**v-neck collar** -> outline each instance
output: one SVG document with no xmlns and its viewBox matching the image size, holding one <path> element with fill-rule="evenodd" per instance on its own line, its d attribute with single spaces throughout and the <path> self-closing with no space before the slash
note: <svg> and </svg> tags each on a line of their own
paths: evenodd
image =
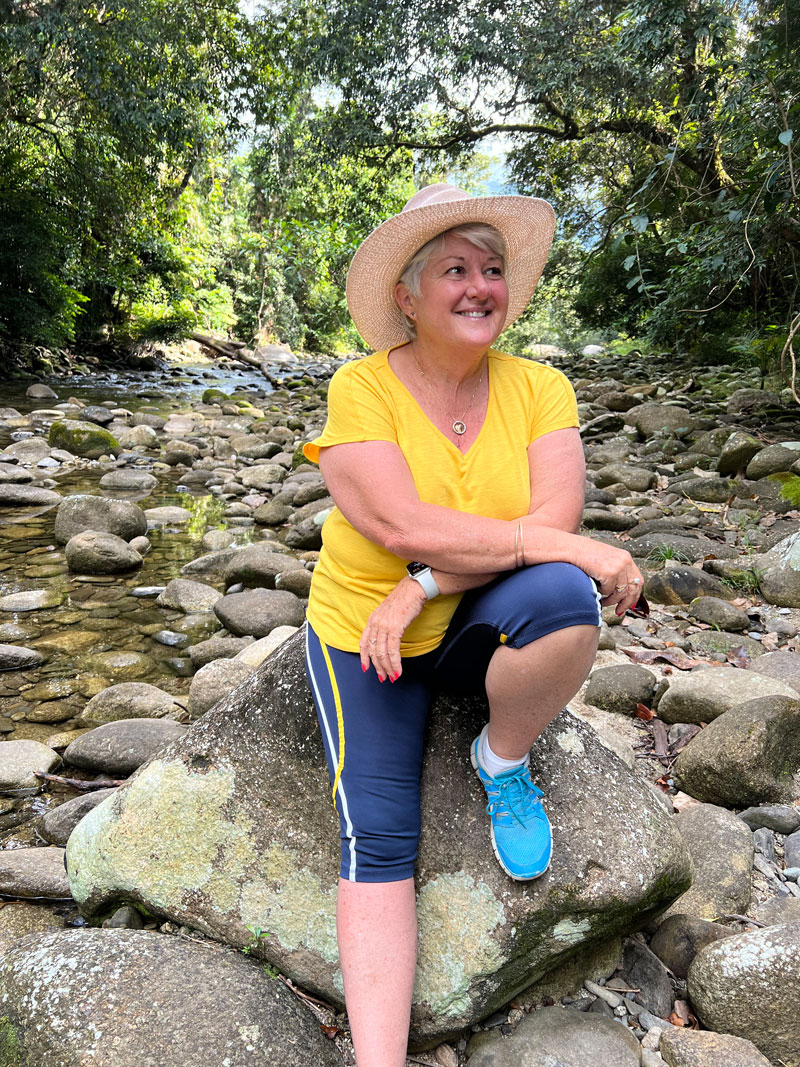
<svg viewBox="0 0 800 1067">
<path fill-rule="evenodd" d="M 488 397 L 486 411 L 482 425 L 477 436 L 468 449 L 463 453 L 431 419 L 414 395 L 402 381 L 391 366 L 389 356 L 395 351 L 406 346 L 408 341 L 387 350 L 384 355 L 386 365 L 391 375 L 412 401 L 426 421 L 460 460 L 464 460 L 469 457 L 483 436 L 492 411 L 494 399 L 493 378 L 491 367 L 491 358 L 494 353 L 492 347 L 487 352 L 487 373 Z"/>
</svg>

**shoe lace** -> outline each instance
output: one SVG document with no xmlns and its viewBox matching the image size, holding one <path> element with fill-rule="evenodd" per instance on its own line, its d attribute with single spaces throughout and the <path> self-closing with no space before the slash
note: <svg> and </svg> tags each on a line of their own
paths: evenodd
<svg viewBox="0 0 800 1067">
<path fill-rule="evenodd" d="M 521 825 L 525 825 L 525 820 L 531 817 L 543 818 L 544 814 L 537 802 L 544 794 L 531 780 L 527 766 L 522 766 L 517 772 L 506 777 L 492 779 L 492 788 L 487 785 L 487 793 L 489 800 L 486 810 L 489 815 L 495 815 L 498 819 L 512 817 Z"/>
</svg>

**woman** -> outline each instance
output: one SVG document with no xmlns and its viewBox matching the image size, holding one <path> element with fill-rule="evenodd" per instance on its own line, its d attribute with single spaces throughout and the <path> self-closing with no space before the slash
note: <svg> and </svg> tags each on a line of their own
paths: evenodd
<svg viewBox="0 0 800 1067">
<path fill-rule="evenodd" d="M 500 333 L 524 311 L 540 276 L 553 237 L 554 215 L 547 202 L 526 196 L 474 198 L 451 185 L 427 186 L 365 240 L 356 253 L 347 279 L 348 304 L 356 326 L 376 354 L 340 368 L 330 383 L 328 421 L 321 437 L 305 447 L 307 457 L 319 463 L 336 506 L 323 528 L 324 547 L 313 579 L 308 614 L 308 669 L 341 822 L 342 858 L 337 924 L 346 1003 L 359 1067 L 397 1067 L 405 1062 L 417 938 L 413 873 L 419 830 L 419 783 L 425 723 L 434 686 L 487 695 L 491 720 L 473 744 L 470 759 L 487 792 L 492 844 L 502 868 L 518 881 L 542 876 L 550 862 L 551 836 L 542 798 L 528 771 L 529 750 L 539 734 L 581 686 L 596 655 L 600 602 L 622 613 L 638 599 L 642 577 L 628 553 L 577 535 L 583 508 L 584 464 L 574 395 L 564 376 L 552 368 L 501 354 L 491 348 Z"/>
</svg>

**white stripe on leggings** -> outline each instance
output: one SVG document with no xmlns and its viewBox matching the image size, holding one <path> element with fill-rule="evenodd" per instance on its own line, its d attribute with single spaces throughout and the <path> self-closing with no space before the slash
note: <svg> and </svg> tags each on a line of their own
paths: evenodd
<svg viewBox="0 0 800 1067">
<path fill-rule="evenodd" d="M 328 716 L 317 684 L 309 649 L 309 628 L 307 623 L 306 628 L 306 658 L 309 676 L 319 707 L 330 751 L 335 754 L 334 759 L 338 762 L 338 753 L 335 749 Z M 356 838 L 353 833 L 353 826 L 349 816 L 348 805 L 343 783 L 340 776 L 338 787 L 338 794 L 341 800 L 346 832 L 349 840 L 350 860 L 348 875 L 348 881 L 356 882 Z"/>
</svg>

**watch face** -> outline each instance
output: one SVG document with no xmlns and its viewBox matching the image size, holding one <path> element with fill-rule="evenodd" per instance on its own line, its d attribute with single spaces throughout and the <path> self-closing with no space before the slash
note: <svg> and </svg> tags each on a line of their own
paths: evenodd
<svg viewBox="0 0 800 1067">
<path fill-rule="evenodd" d="M 431 570 L 429 566 L 420 562 L 410 562 L 407 567 L 407 571 L 411 577 Z"/>
</svg>

